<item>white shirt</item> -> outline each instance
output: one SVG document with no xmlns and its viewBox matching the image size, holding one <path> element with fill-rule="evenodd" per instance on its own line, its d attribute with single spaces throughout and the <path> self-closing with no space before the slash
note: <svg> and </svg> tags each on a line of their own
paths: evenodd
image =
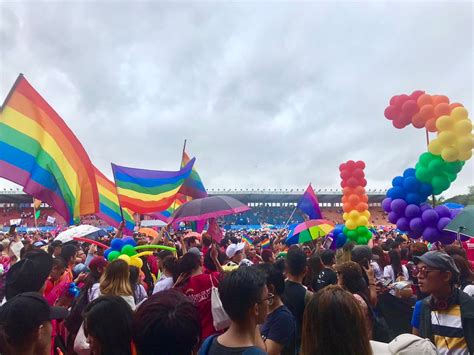
<svg viewBox="0 0 474 355">
<path fill-rule="evenodd" d="M 468 285 L 462 290 L 469 295 L 469 296 L 474 297 L 474 285 Z"/>
<path fill-rule="evenodd" d="M 165 276 L 164 278 L 156 282 L 155 286 L 154 287 L 153 294 L 157 293 L 158 292 L 170 289 L 173 285 L 173 279 L 174 278 Z"/>
<path fill-rule="evenodd" d="M 388 266 L 385 266 L 383 274 L 384 278 L 392 280 L 392 282 L 395 282 L 397 277 L 400 275 L 396 276 L 395 277 L 393 269 L 391 265 L 386 265 Z M 409 279 L 408 268 L 407 270 L 406 266 L 402 265 L 402 270 L 404 278 L 408 281 Z"/>
</svg>

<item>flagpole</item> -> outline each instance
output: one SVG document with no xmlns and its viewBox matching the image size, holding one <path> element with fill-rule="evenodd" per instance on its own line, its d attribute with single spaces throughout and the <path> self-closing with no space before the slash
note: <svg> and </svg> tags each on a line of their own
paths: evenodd
<svg viewBox="0 0 474 355">
<path fill-rule="evenodd" d="M 181 169 L 183 162 L 183 160 L 185 152 L 187 141 L 187 139 L 184 139 L 184 141 L 182 153 L 182 158 L 180 163 L 179 170 Z M 175 211 L 176 207 L 176 197 L 173 203 L 173 212 Z"/>
<path fill-rule="evenodd" d="M 34 216 L 35 228 L 39 227 L 38 226 L 37 224 L 36 211 L 36 205 L 34 199 L 33 200 Z"/>
<path fill-rule="evenodd" d="M 429 146 L 430 141 L 429 138 L 429 133 L 428 129 L 425 129 L 426 133 L 426 142 L 428 148 Z M 434 208 L 436 205 L 435 195 L 433 193 L 432 195 L 432 207 Z"/>
<path fill-rule="evenodd" d="M 112 170 L 114 178 L 114 183 L 118 200 L 119 200 L 119 205 L 121 217 L 123 222 L 125 223 L 122 207 L 120 201 L 120 199 L 118 197 L 119 195 L 117 189 L 116 181 L 115 170 L 113 168 L 113 164 L 111 164 L 112 168 Z"/>
<path fill-rule="evenodd" d="M 287 221 L 286 222 L 284 226 L 286 228 L 288 224 L 293 216 L 297 208 L 297 203 L 296 205 Z"/>
</svg>

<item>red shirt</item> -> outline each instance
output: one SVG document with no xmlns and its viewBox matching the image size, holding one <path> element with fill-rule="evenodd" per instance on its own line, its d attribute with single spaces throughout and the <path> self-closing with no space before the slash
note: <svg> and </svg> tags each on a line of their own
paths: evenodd
<svg viewBox="0 0 474 355">
<path fill-rule="evenodd" d="M 211 307 L 211 278 L 212 276 L 212 281 L 215 287 L 217 287 L 219 274 L 218 272 L 214 272 L 211 274 L 202 274 L 191 277 L 187 284 L 183 289 L 183 292 L 190 297 L 193 302 L 197 307 L 201 326 L 201 340 L 206 338 L 211 335 L 218 333 L 218 331 L 214 328 Z"/>
</svg>

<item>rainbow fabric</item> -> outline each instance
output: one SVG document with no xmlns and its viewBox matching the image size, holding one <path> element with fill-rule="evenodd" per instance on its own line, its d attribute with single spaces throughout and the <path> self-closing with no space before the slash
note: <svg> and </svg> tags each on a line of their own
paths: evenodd
<svg viewBox="0 0 474 355">
<path fill-rule="evenodd" d="M 151 213 L 149 215 L 157 219 L 167 222 L 175 210 L 179 208 L 182 204 L 188 201 L 189 197 L 182 195 L 178 193 L 176 198 L 174 202 L 164 211 L 161 212 Z"/>
<path fill-rule="evenodd" d="M 322 217 L 317 197 L 310 183 L 304 194 L 298 203 L 297 208 L 299 209 L 308 215 L 310 219 L 321 219 Z"/>
<path fill-rule="evenodd" d="M 120 206 L 114 183 L 110 180 L 96 168 L 94 167 L 96 178 L 100 204 L 99 207 L 99 211 L 95 214 L 113 226 L 117 228 L 122 221 L 122 212 L 125 224 L 123 228 L 130 233 L 134 232 L 135 222 L 131 212 L 125 208 L 120 211 Z"/>
<path fill-rule="evenodd" d="M 208 196 L 207 192 L 197 171 L 193 165 L 193 167 L 190 176 L 186 179 L 181 188 L 180 191 L 181 194 L 191 197 L 193 199 L 206 197 Z M 185 151 L 183 151 L 182 161 L 181 164 L 181 168 L 184 168 L 191 160 Z"/>
<path fill-rule="evenodd" d="M 264 239 L 261 243 L 261 247 L 262 249 L 266 249 L 270 247 L 270 240 L 271 239 L 268 238 Z"/>
<path fill-rule="evenodd" d="M 160 171 L 140 169 L 125 167 L 112 164 L 112 168 L 114 175 L 118 198 L 121 206 L 138 213 L 147 214 L 159 211 L 164 211 L 172 205 L 185 180 L 190 176 L 196 158 L 194 158 L 178 171 Z"/>
<path fill-rule="evenodd" d="M 242 240 L 250 245 L 253 245 L 253 241 L 247 234 L 243 234 L 242 239 Z"/>
<path fill-rule="evenodd" d="M 99 199 L 93 166 L 84 148 L 63 120 L 29 83 L 21 73 L 3 104 L 0 119 L 0 176 L 22 186 L 24 192 L 46 203 L 53 208 L 69 223 L 80 216 L 97 213 L 99 205 Z"/>
</svg>

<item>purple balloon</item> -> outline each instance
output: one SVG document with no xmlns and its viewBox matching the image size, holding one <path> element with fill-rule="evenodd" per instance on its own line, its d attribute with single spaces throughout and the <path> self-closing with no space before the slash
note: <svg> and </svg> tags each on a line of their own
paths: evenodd
<svg viewBox="0 0 474 355">
<path fill-rule="evenodd" d="M 406 206 L 407 208 L 407 204 L 404 200 L 400 199 L 396 199 L 392 201 L 390 206 L 392 211 L 396 213 L 401 216 L 403 216 L 405 211 Z"/>
<path fill-rule="evenodd" d="M 425 212 L 424 211 L 432 208 L 429 204 L 423 203 L 425 204 L 421 204 L 420 207 L 421 212 Z"/>
<path fill-rule="evenodd" d="M 432 243 L 432 242 L 436 242 L 439 234 L 437 228 L 433 227 L 426 227 L 424 231 L 423 232 L 423 236 L 424 240 L 425 240 Z"/>
<path fill-rule="evenodd" d="M 391 222 L 389 223 L 395 224 L 399 218 L 399 215 L 393 211 L 388 214 L 388 220 Z"/>
<path fill-rule="evenodd" d="M 408 232 L 408 236 L 413 239 L 417 239 L 421 237 L 422 236 L 422 232 L 413 231 L 409 231 L 411 232 Z"/>
<path fill-rule="evenodd" d="M 440 205 L 435 207 L 435 210 L 438 214 L 440 218 L 445 217 L 450 217 L 450 212 L 449 208 L 443 205 Z"/>
<path fill-rule="evenodd" d="M 402 230 L 403 231 L 408 231 L 410 226 L 409 225 L 409 221 L 406 217 L 402 217 L 398 219 L 396 223 L 398 229 Z"/>
<path fill-rule="evenodd" d="M 405 210 L 405 217 L 409 218 L 410 219 L 417 217 L 418 217 L 421 215 L 421 211 L 418 205 L 411 204 L 407 206 Z"/>
<path fill-rule="evenodd" d="M 438 222 L 439 218 L 438 214 L 437 213 L 434 209 L 426 209 L 422 214 L 422 219 L 426 226 L 436 226 Z"/>
<path fill-rule="evenodd" d="M 456 239 L 456 235 L 454 235 L 447 233 L 443 233 L 439 235 L 438 240 L 440 242 L 445 245 L 450 244 L 452 244 Z"/>
<path fill-rule="evenodd" d="M 390 198 L 385 198 L 382 202 L 382 208 L 383 208 L 385 212 L 391 212 L 390 203 L 391 205 L 392 199 Z"/>
<path fill-rule="evenodd" d="M 440 232 L 451 222 L 451 218 L 447 217 L 444 217 L 440 218 L 437 224 L 437 227 Z"/>
<path fill-rule="evenodd" d="M 425 227 L 425 226 L 421 218 L 420 217 L 416 217 L 416 218 L 411 219 L 409 223 L 410 230 L 416 233 L 420 233 L 420 234 L 424 231 Z"/>
<path fill-rule="evenodd" d="M 454 210 L 450 210 L 450 216 L 453 220 L 462 210 L 460 209 L 452 209 Z"/>
</svg>

